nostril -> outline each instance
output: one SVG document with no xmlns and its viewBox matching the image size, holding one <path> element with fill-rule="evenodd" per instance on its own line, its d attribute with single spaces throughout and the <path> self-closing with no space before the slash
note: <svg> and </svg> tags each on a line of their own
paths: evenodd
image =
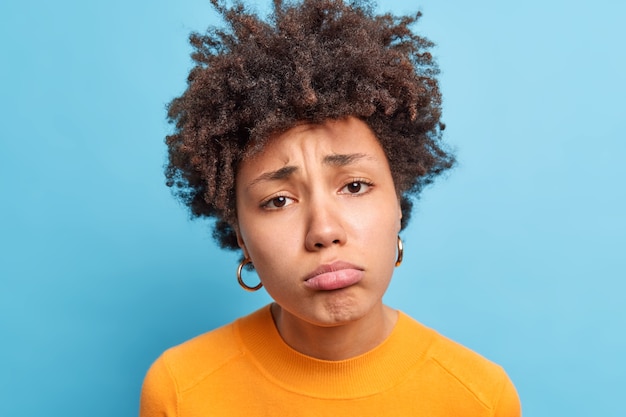
<svg viewBox="0 0 626 417">
<path fill-rule="evenodd" d="M 339 244 L 340 243 L 339 239 L 336 239 L 331 243 L 335 244 Z"/>
</svg>

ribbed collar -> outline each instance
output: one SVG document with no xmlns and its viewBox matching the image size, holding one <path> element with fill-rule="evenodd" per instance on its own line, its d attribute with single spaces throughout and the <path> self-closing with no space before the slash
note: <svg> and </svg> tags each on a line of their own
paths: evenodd
<svg viewBox="0 0 626 417">
<path fill-rule="evenodd" d="M 433 340 L 433 332 L 401 312 L 392 333 L 378 346 L 370 351 L 351 359 L 336 361 L 321 360 L 299 353 L 285 343 L 278 332 L 271 316 L 270 307 L 266 306 L 252 314 L 237 321 L 236 328 L 245 350 L 255 364 L 266 377 L 287 390 L 314 397 L 339 399 L 364 397 L 388 390 L 401 382 L 425 360 L 427 351 Z"/>
</svg>

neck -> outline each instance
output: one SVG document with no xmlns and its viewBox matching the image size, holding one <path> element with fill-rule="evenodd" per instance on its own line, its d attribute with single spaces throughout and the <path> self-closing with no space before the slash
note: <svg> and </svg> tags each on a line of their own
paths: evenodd
<svg viewBox="0 0 626 417">
<path fill-rule="evenodd" d="M 328 327 L 315 325 L 304 321 L 294 316 L 274 302 L 271 309 L 273 318 L 279 333 L 285 342 L 292 348 L 301 353 L 318 359 L 335 361 L 353 358 L 369 351 L 384 341 L 392 331 L 397 321 L 398 312 L 382 304 L 377 308 L 372 309 L 366 316 L 350 322 Z"/>
</svg>

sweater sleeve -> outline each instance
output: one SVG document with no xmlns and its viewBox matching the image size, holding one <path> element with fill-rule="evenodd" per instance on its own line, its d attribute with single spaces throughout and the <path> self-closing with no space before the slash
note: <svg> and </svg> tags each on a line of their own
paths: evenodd
<svg viewBox="0 0 626 417">
<path fill-rule="evenodd" d="M 177 405 L 178 391 L 176 383 L 171 373 L 163 356 L 161 356 L 149 369 L 144 380 L 141 393 L 139 417 L 175 417 L 178 415 L 177 410 Z"/>
<path fill-rule="evenodd" d="M 494 413 L 494 417 L 521 417 L 521 404 L 516 390 L 512 382 L 507 376 L 504 381 L 502 390 Z"/>
</svg>

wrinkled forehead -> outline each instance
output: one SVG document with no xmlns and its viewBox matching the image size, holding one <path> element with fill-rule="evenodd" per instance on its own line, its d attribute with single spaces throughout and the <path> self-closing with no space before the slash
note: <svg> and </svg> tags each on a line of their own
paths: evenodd
<svg viewBox="0 0 626 417">
<path fill-rule="evenodd" d="M 276 156 L 281 153 L 286 153 L 294 148 L 303 146 L 304 141 L 312 149 L 318 147 L 325 147 L 329 153 L 353 153 L 356 149 L 361 148 L 377 153 L 383 149 L 375 134 L 365 122 L 355 117 L 348 117 L 340 119 L 330 119 L 317 123 L 302 121 L 282 131 L 270 134 L 265 137 L 253 139 L 247 147 L 242 156 L 241 163 L 258 159 L 263 155 L 272 155 Z"/>
<path fill-rule="evenodd" d="M 254 154 L 241 161 L 237 171 L 237 181 L 240 185 L 247 182 L 255 183 L 254 178 L 277 177 L 281 174 L 281 178 L 287 175 L 287 169 L 291 173 L 305 167 L 311 168 L 315 166 L 333 168 L 356 166 L 355 164 L 372 163 L 384 169 L 389 170 L 387 158 L 377 138 L 366 123 L 356 118 L 334 120 L 319 124 L 300 124 L 282 133 L 268 139 L 264 145 Z"/>
</svg>

